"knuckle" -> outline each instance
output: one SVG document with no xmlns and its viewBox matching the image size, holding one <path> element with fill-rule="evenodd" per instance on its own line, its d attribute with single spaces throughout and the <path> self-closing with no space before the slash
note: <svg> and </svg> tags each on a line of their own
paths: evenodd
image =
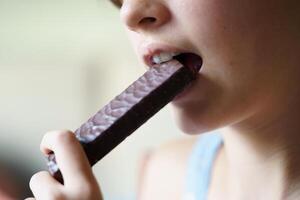
<svg viewBox="0 0 300 200">
<path fill-rule="evenodd" d="M 57 135 L 57 138 L 55 138 L 61 141 L 68 141 L 66 142 L 73 141 L 75 139 L 75 135 L 70 131 L 69 131 L 61 130 L 63 131 L 59 131 Z"/>
<path fill-rule="evenodd" d="M 36 193 L 40 195 L 42 194 L 43 196 L 43 199 L 46 200 L 66 200 L 66 197 L 63 191 L 63 190 L 60 189 L 56 187 L 53 187 L 53 185 L 51 185 L 42 188 L 42 193 L 41 192 L 41 185 L 43 185 L 45 186 L 45 178 L 50 174 L 46 171 L 42 171 L 38 172 L 32 176 L 29 182 L 29 185 L 34 194 Z"/>
<path fill-rule="evenodd" d="M 30 188 L 33 188 L 38 184 L 41 177 L 42 175 L 43 177 L 44 172 L 42 171 L 40 172 L 38 172 L 32 176 L 29 182 Z"/>
<path fill-rule="evenodd" d="M 53 142 L 55 145 L 62 144 L 66 144 L 75 142 L 76 140 L 75 134 L 73 132 L 66 130 L 62 130 L 60 131 L 56 131 L 54 135 L 53 133 Z"/>
</svg>

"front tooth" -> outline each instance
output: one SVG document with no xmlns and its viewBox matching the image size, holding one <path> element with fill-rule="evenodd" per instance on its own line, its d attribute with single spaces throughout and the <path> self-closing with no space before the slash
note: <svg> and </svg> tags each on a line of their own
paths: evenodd
<svg viewBox="0 0 300 200">
<path fill-rule="evenodd" d="M 161 64 L 160 63 L 168 61 L 172 59 L 174 55 L 177 55 L 173 53 L 169 53 L 163 52 L 163 53 L 158 54 L 160 55 L 154 55 L 153 58 L 153 62 L 157 64 Z"/>
<path fill-rule="evenodd" d="M 158 55 L 154 55 L 152 59 L 155 64 L 160 64 L 161 62 L 160 56 Z"/>
<path fill-rule="evenodd" d="M 179 55 L 181 53 L 177 53 L 173 52 L 172 55 L 172 57 Z"/>
<path fill-rule="evenodd" d="M 173 57 L 171 53 L 162 53 L 161 52 L 160 57 L 163 63 L 164 62 L 171 60 Z"/>
</svg>

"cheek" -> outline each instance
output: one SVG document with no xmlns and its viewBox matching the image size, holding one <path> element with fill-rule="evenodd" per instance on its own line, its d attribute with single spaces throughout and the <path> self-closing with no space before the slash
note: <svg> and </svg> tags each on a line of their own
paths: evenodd
<svg viewBox="0 0 300 200">
<path fill-rule="evenodd" d="M 227 88 L 236 90 L 242 87 L 246 88 L 253 83 L 253 79 L 264 72 L 260 66 L 264 66 L 264 57 L 265 53 L 261 52 L 266 50 L 265 40 L 266 36 L 270 37 L 270 33 L 265 30 L 267 25 L 269 20 L 260 20 L 271 16 L 265 16 L 267 5 L 256 5 L 250 0 L 242 0 L 238 1 L 234 0 L 189 0 L 193 6 L 184 5 L 186 10 L 180 19 L 181 27 L 183 27 L 184 22 L 188 21 L 189 23 L 185 24 L 185 29 L 182 29 L 185 33 L 191 39 L 195 49 L 202 55 L 204 63 L 202 70 L 203 75 L 210 78 L 214 82 Z M 240 82 L 244 83 L 241 86 Z"/>
<path fill-rule="evenodd" d="M 229 52 L 237 48 L 232 48 L 232 46 L 242 45 L 246 37 L 254 33 L 254 30 L 257 24 L 257 8 L 253 6 L 253 1 L 251 4 L 250 0 L 242 0 L 238 1 L 232 0 L 188 0 L 189 3 L 182 3 L 177 5 L 182 7 L 177 7 L 175 8 L 181 12 L 178 18 L 180 24 L 179 27 L 183 27 L 182 30 L 189 38 L 191 38 L 195 48 L 206 53 L 212 52 L 219 53 Z"/>
</svg>

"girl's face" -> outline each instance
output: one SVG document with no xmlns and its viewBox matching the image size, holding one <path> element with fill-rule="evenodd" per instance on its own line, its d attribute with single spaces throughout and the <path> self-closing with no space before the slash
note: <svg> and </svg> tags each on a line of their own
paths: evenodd
<svg viewBox="0 0 300 200">
<path fill-rule="evenodd" d="M 276 84 L 282 77 L 281 63 L 278 56 L 291 45 L 287 42 L 287 33 L 292 31 L 289 21 L 293 16 L 297 1 L 289 0 L 275 0 L 271 1 L 261 0 L 123 0 L 120 14 L 138 57 L 146 64 L 148 58 L 159 52 L 192 52 L 202 57 L 203 63 L 198 78 L 189 89 L 172 103 L 176 120 L 183 131 L 190 133 L 198 133 L 221 127 L 222 126 L 239 122 L 249 118 L 260 112 L 262 107 L 268 106 L 268 102 L 275 97 Z"/>
</svg>

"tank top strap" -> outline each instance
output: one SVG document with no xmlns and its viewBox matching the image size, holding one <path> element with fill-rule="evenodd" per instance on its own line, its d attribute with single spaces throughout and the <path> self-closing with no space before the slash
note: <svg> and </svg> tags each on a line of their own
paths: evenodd
<svg viewBox="0 0 300 200">
<path fill-rule="evenodd" d="M 205 200 L 207 197 L 211 174 L 211 172 L 216 155 L 220 146 L 222 145 L 223 141 L 220 133 L 214 132 L 206 133 L 200 136 L 196 143 L 188 161 L 188 164 L 185 189 L 184 200 Z"/>
</svg>

